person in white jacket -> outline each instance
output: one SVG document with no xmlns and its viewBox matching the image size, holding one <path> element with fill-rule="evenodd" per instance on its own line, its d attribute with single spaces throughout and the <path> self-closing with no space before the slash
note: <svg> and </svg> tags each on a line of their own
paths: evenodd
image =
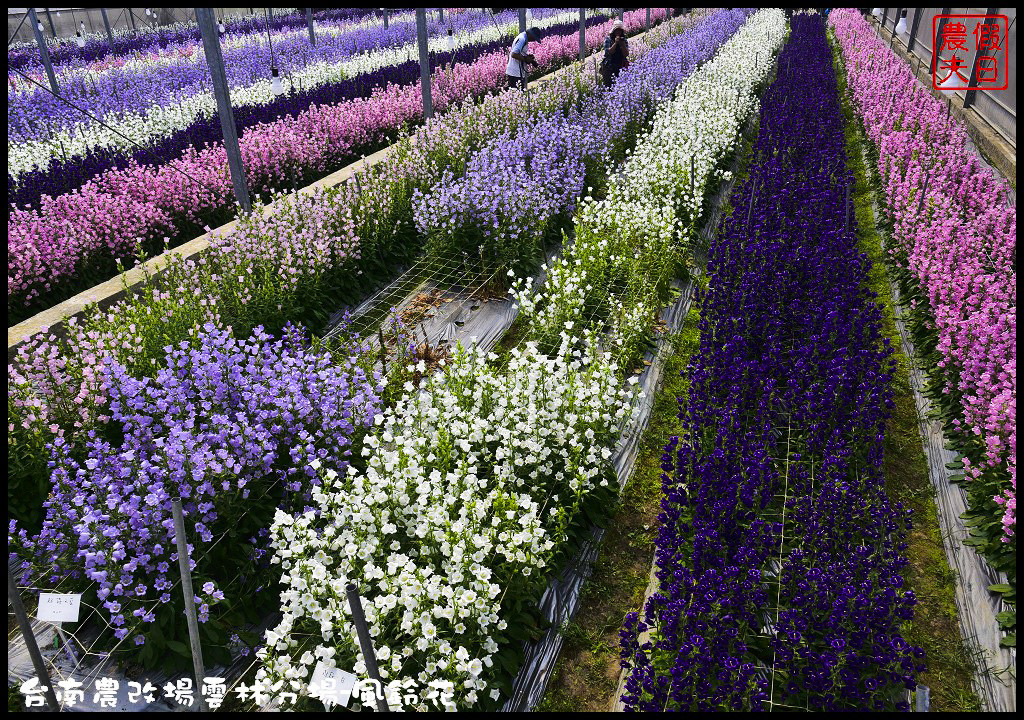
<svg viewBox="0 0 1024 720">
<path fill-rule="evenodd" d="M 529 28 L 517 36 L 512 45 L 506 70 L 506 75 L 510 86 L 518 86 L 525 89 L 528 72 L 528 66 L 537 64 L 533 55 L 528 52 L 528 45 L 529 41 L 538 42 L 541 38 L 538 28 Z"/>
</svg>

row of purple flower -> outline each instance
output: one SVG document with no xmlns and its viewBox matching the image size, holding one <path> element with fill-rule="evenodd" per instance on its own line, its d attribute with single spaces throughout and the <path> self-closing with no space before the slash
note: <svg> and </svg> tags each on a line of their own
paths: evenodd
<svg viewBox="0 0 1024 720">
<path fill-rule="evenodd" d="M 905 688 L 912 688 L 924 653 L 903 640 L 899 627 L 913 616 L 914 594 L 902 588 L 908 515 L 885 496 L 881 444 L 890 410 L 891 349 L 881 335 L 881 312 L 865 283 L 871 262 L 859 251 L 845 196 L 853 175 L 846 169 L 843 125 L 836 79 L 822 17 L 797 16 L 779 63 L 779 75 L 764 97 L 749 175 L 733 192 L 734 212 L 711 248 L 708 266 L 710 288 L 701 302 L 700 348 L 689 366 L 690 391 L 682 414 L 683 432 L 665 448 L 662 509 L 656 559 L 658 587 L 641 614 L 631 613 L 621 634 L 623 664 L 628 670 L 624 702 L 630 710 L 906 709 Z"/>
<path fill-rule="evenodd" d="M 176 24 L 115 38 L 114 48 L 110 47 L 107 38 L 103 35 L 87 39 L 84 48 L 79 48 L 75 38 L 64 38 L 49 47 L 52 62 L 56 65 L 74 61 L 89 62 L 114 54 L 119 55 L 150 51 L 179 43 L 200 40 L 200 32 L 195 24 Z M 271 30 L 295 29 L 305 25 L 305 11 L 274 16 L 268 20 L 261 12 L 252 16 L 224 18 L 225 33 L 248 33 L 265 31 L 268 21 Z M 377 8 L 332 8 L 315 10 L 314 16 L 317 21 L 335 21 L 358 20 L 368 16 L 380 14 Z M 27 43 L 8 51 L 8 67 L 11 71 L 40 65 L 39 53 L 34 44 Z"/>
</svg>

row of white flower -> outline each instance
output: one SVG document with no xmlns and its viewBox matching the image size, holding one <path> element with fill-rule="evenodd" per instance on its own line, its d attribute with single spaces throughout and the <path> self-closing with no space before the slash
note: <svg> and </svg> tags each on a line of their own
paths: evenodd
<svg viewBox="0 0 1024 720">
<path fill-rule="evenodd" d="M 696 231 L 706 189 L 713 174 L 727 180 L 728 172 L 715 169 L 737 144 L 741 123 L 759 108 L 755 89 L 769 75 L 772 57 L 781 47 L 788 28 L 782 11 L 765 9 L 752 16 L 709 62 L 699 69 L 677 90 L 673 100 L 658 109 L 651 132 L 641 138 L 604 200 L 584 199 L 575 222 L 575 239 L 563 256 L 552 264 L 543 287 L 533 288 L 520 278 L 510 291 L 531 326 L 530 337 L 546 338 L 558 333 L 567 321 L 586 322 L 597 304 L 609 320 L 613 343 L 627 356 L 648 332 L 658 306 L 655 290 L 672 258 L 678 256 L 692 232 Z"/>
<path fill-rule="evenodd" d="M 529 344 L 513 353 L 504 371 L 491 366 L 496 355 L 459 348 L 448 365 L 415 388 L 407 382 L 405 398 L 376 418 L 375 431 L 365 440 L 366 471 L 324 469 L 323 485 L 314 492 L 313 510 L 295 518 L 279 511 L 271 530 L 275 561 L 283 568 L 282 621 L 268 633 L 256 682 L 268 688 L 283 679 L 292 691 L 304 691 L 318 662 L 363 674 L 365 666 L 345 598 L 346 583 L 356 583 L 361 594 L 383 678 L 415 678 L 420 684 L 445 679 L 454 685 L 453 709 L 500 696 L 492 678 L 502 671 L 496 654 L 508 628 L 504 610 L 542 586 L 544 574 L 587 495 L 614 476 L 607 461 L 623 424 L 632 420 L 633 393 L 609 356 L 574 352 L 575 341 L 565 334 L 559 351 L 548 357 Z M 431 709 L 426 698 L 419 709 Z"/>
<path fill-rule="evenodd" d="M 54 157 L 83 156 L 92 148 L 123 148 L 154 143 L 190 125 L 201 117 L 213 117 L 217 111 L 216 100 L 211 91 L 184 97 L 172 105 L 154 105 L 144 113 L 110 113 L 103 118 L 104 126 L 87 120 L 55 133 L 49 139 L 19 143 L 8 142 L 8 174 L 15 178 L 36 168 L 46 168 Z M 413 43 L 397 47 L 380 49 L 335 63 L 322 62 L 310 64 L 284 81 L 306 90 L 350 78 L 418 57 L 417 44 Z M 231 102 L 234 107 L 269 104 L 275 99 L 269 74 L 267 79 L 231 91 Z M 496 40 L 515 34 L 517 23 L 485 26 L 473 32 L 455 36 L 455 49 Z M 541 29 L 578 18 L 578 11 L 557 13 L 534 21 L 534 25 Z M 441 52 L 448 51 L 447 37 L 435 37 L 428 41 L 429 50 Z"/>
</svg>

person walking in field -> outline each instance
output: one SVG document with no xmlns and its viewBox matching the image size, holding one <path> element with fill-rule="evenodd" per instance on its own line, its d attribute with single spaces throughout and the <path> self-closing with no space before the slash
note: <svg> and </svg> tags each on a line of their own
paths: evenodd
<svg viewBox="0 0 1024 720">
<path fill-rule="evenodd" d="M 526 30 L 518 35 L 513 42 L 506 71 L 506 75 L 510 86 L 518 86 L 525 89 L 529 66 L 538 64 L 533 55 L 528 52 L 528 42 L 539 42 L 541 38 L 539 30 L 534 27 Z"/>
</svg>

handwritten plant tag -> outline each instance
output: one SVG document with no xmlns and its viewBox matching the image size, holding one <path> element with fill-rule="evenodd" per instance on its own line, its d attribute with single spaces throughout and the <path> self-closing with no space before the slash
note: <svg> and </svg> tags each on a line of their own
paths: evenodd
<svg viewBox="0 0 1024 720">
<path fill-rule="evenodd" d="M 325 703 L 325 708 L 329 710 L 331 704 L 337 704 L 343 707 L 348 705 L 356 679 L 356 676 L 342 669 L 329 667 L 321 660 L 316 666 L 309 684 L 310 696 L 318 699 Z"/>
<path fill-rule="evenodd" d="M 56 623 L 65 622 L 78 622 L 79 618 L 81 601 L 81 594 L 71 594 L 49 593 L 40 593 L 37 614 L 37 620 Z"/>
</svg>

